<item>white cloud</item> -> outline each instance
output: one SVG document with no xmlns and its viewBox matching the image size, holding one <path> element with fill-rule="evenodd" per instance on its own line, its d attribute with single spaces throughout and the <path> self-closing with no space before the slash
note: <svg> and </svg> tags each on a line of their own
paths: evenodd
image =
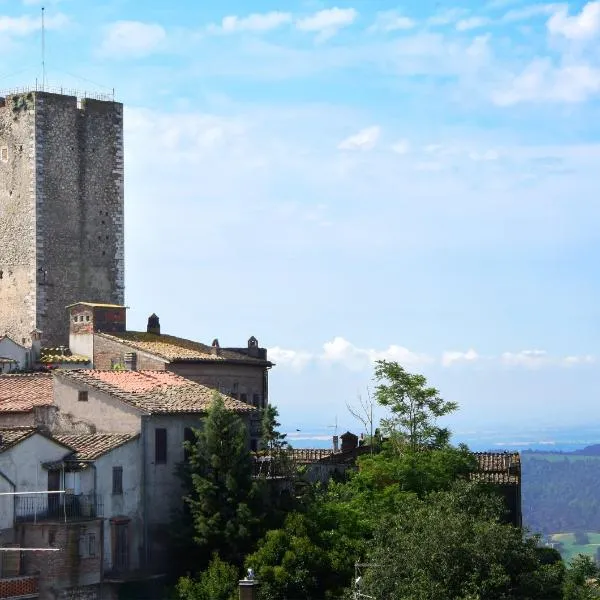
<svg viewBox="0 0 600 600">
<path fill-rule="evenodd" d="M 416 25 L 416 21 L 408 17 L 402 15 L 397 12 L 392 10 L 378 13 L 374 24 L 369 29 L 373 31 L 381 31 L 388 32 L 400 30 L 406 30 L 413 29 Z"/>
<path fill-rule="evenodd" d="M 269 359 L 279 366 L 290 367 L 291 369 L 299 371 L 306 367 L 313 358 L 311 354 L 307 352 L 282 349 L 281 347 L 268 348 L 268 353 Z"/>
<path fill-rule="evenodd" d="M 319 38 L 323 40 L 335 35 L 339 30 L 354 23 L 358 16 L 358 12 L 352 8 L 343 9 L 335 7 L 330 9 L 321 10 L 310 16 L 300 19 L 296 23 L 296 27 L 299 31 L 320 33 Z"/>
<path fill-rule="evenodd" d="M 377 360 L 384 360 L 396 361 L 405 366 L 413 366 L 432 362 L 428 356 L 412 352 L 403 346 L 391 345 L 385 350 L 363 349 L 355 346 L 342 337 L 337 336 L 330 342 L 325 343 L 323 347 L 324 351 L 320 358 L 322 362 L 329 363 L 340 364 L 352 370 L 361 370 L 369 367 Z"/>
<path fill-rule="evenodd" d="M 539 16 L 545 16 L 550 15 L 560 9 L 564 5 L 556 3 L 550 3 L 546 4 L 536 4 L 520 8 L 512 9 L 507 12 L 502 16 L 501 21 L 504 23 L 510 23 L 527 20 Z"/>
<path fill-rule="evenodd" d="M 341 141 L 338 145 L 338 150 L 372 150 L 376 145 L 380 137 L 381 130 L 379 126 L 372 126 L 363 129 L 357 133 L 350 136 Z"/>
<path fill-rule="evenodd" d="M 544 365 L 549 361 L 549 357 L 546 351 L 538 350 L 525 350 L 517 353 L 506 352 L 501 355 L 501 361 L 508 366 L 523 366 L 529 368 L 536 368 Z"/>
<path fill-rule="evenodd" d="M 118 21 L 107 27 L 105 37 L 102 43 L 100 51 L 103 55 L 118 58 L 139 58 L 151 54 L 160 47 L 166 38 L 166 33 L 163 27 L 157 24 L 146 23 L 138 21 Z"/>
<path fill-rule="evenodd" d="M 456 30 L 461 32 L 483 27 L 490 24 L 491 20 L 485 17 L 470 17 L 465 19 L 459 20 L 456 24 Z"/>
<path fill-rule="evenodd" d="M 585 364 L 593 364 L 596 362 L 596 358 L 591 355 L 585 355 L 581 356 L 569 356 L 565 357 L 563 361 L 566 366 Z"/>
<path fill-rule="evenodd" d="M 223 18 L 220 25 L 213 25 L 209 27 L 209 31 L 225 33 L 248 32 L 262 33 L 276 29 L 284 25 L 292 22 L 292 14 L 285 12 L 274 11 L 266 13 L 257 13 L 251 14 L 245 17 L 241 17 L 234 15 L 230 15 Z"/>
<path fill-rule="evenodd" d="M 588 40 L 595 37 L 600 31 L 600 1 L 593 1 L 586 4 L 578 15 L 569 16 L 568 11 L 568 6 L 563 6 L 548 20 L 547 25 L 548 30 L 551 34 L 560 35 L 568 39 L 575 40 Z"/>
<path fill-rule="evenodd" d="M 492 101 L 499 106 L 511 106 L 519 103 L 532 102 L 581 103 L 600 92 L 600 70 L 586 64 L 574 65 L 554 66 L 549 59 L 535 59 L 521 73 L 513 77 L 504 89 L 492 93 Z"/>
<path fill-rule="evenodd" d="M 394 143 L 391 147 L 391 149 L 394 153 L 402 155 L 407 154 L 410 150 L 410 145 L 409 141 L 405 139 L 401 139 Z"/>
<path fill-rule="evenodd" d="M 16 36 L 22 36 L 30 34 L 41 29 L 41 17 L 34 17 L 26 15 L 18 17 L 0 16 L 0 33 L 4 33 Z M 65 14 L 58 14 L 45 17 L 45 27 L 48 29 L 59 29 L 65 26 L 69 21 Z"/>
<path fill-rule="evenodd" d="M 466 363 L 472 363 L 480 359 L 480 357 L 476 351 L 470 348 L 467 352 L 455 351 L 447 351 L 442 354 L 442 365 L 446 367 L 451 366 L 455 364 Z"/>
</svg>

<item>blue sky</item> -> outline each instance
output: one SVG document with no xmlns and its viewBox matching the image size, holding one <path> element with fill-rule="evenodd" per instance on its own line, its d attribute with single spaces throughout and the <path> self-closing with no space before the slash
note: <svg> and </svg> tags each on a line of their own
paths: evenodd
<svg viewBox="0 0 600 600">
<path fill-rule="evenodd" d="M 449 422 L 459 438 L 490 430 L 504 433 L 593 423 L 598 417 L 599 232 L 600 90 L 600 2 L 537 3 L 502 0 L 479 2 L 358 0 L 354 2 L 231 1 L 166 3 L 151 0 L 90 3 L 67 0 L 46 3 L 48 84 L 98 92 L 112 90 L 125 105 L 127 302 L 131 327 L 143 328 L 151 311 L 160 315 L 163 331 L 209 342 L 217 336 L 222 345 L 239 345 L 255 334 L 277 363 L 271 374 L 271 400 L 278 405 L 287 430 L 324 431 L 338 418 L 340 427 L 357 429 L 344 406 L 370 385 L 373 359 L 390 358 L 427 375 L 445 397 L 460 402 L 461 410 Z M 40 75 L 39 1 L 0 1 L 0 88 L 31 85 Z"/>
</svg>

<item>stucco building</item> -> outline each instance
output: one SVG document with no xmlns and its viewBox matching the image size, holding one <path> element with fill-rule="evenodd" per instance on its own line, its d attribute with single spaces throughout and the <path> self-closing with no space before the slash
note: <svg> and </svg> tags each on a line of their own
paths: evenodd
<svg viewBox="0 0 600 600">
<path fill-rule="evenodd" d="M 123 108 L 120 103 L 32 90 L 0 98 L 0 334 L 6 333 L 19 344 L 30 347 L 32 330 L 41 330 L 43 345 L 57 346 L 68 342 L 68 328 L 65 318 L 65 307 L 81 298 L 102 302 L 124 303 L 123 158 Z"/>
</svg>

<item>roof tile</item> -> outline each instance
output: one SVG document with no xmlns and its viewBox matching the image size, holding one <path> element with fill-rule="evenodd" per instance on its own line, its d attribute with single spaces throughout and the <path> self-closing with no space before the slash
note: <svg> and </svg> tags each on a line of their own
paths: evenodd
<svg viewBox="0 0 600 600">
<path fill-rule="evenodd" d="M 213 400 L 214 390 L 167 371 L 108 371 L 75 369 L 55 372 L 57 376 L 94 388 L 116 397 L 144 411 L 160 414 L 177 413 L 205 413 Z M 222 394 L 226 407 L 234 412 L 243 413 L 256 412 L 253 406 Z"/>
<path fill-rule="evenodd" d="M 31 373 L 29 374 L 8 374 L 0 375 L 0 413 L 13 412 L 27 412 L 32 411 L 34 406 L 48 406 L 53 404 L 53 392 L 52 375 L 48 373 Z"/>
<path fill-rule="evenodd" d="M 213 353 L 212 347 L 201 343 L 173 336 L 168 335 L 129 331 L 120 333 L 101 333 L 97 334 L 109 339 L 123 343 L 132 348 L 152 354 L 167 361 L 208 361 L 212 362 L 235 361 L 247 363 L 264 364 L 268 361 L 223 348 L 219 348 L 218 354 Z"/>
</svg>

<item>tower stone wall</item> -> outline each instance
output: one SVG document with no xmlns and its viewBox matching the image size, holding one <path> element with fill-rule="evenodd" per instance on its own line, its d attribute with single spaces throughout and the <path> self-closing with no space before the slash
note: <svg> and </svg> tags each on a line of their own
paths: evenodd
<svg viewBox="0 0 600 600">
<path fill-rule="evenodd" d="M 42 344 L 54 346 L 68 343 L 69 324 L 66 306 L 82 300 L 119 304 L 124 304 L 123 145 L 123 111 L 120 103 L 87 99 L 37 91 L 7 97 L 0 109 L 0 272 L 0 335 L 6 333 L 21 343 L 30 343 L 29 334 L 35 327 L 43 332 Z"/>
</svg>

